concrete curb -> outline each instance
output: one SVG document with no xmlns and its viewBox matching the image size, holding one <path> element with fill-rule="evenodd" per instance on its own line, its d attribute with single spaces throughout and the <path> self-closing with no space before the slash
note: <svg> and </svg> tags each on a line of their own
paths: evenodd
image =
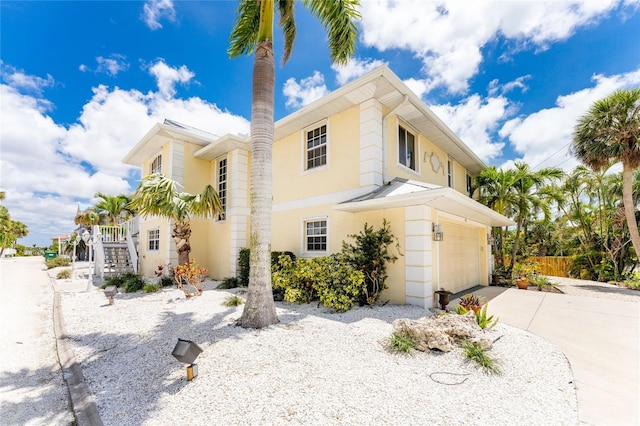
<svg viewBox="0 0 640 426">
<path fill-rule="evenodd" d="M 86 383 L 79 364 L 76 361 L 67 339 L 60 307 L 60 293 L 54 291 L 53 313 L 54 329 L 56 337 L 56 343 L 59 361 L 62 369 L 64 379 L 68 389 L 72 408 L 78 426 L 104 426 L 98 412 L 94 397 L 90 392 Z"/>
</svg>

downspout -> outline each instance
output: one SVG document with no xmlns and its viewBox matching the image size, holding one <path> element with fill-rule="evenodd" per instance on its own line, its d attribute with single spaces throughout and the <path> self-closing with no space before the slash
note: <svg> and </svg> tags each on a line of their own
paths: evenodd
<svg viewBox="0 0 640 426">
<path fill-rule="evenodd" d="M 388 182 L 387 175 L 387 122 L 389 117 L 395 113 L 398 109 L 406 104 L 408 100 L 408 94 L 404 94 L 402 102 L 395 107 L 384 116 L 382 120 L 382 161 L 383 169 L 382 173 L 383 177 L 383 186 Z"/>
</svg>

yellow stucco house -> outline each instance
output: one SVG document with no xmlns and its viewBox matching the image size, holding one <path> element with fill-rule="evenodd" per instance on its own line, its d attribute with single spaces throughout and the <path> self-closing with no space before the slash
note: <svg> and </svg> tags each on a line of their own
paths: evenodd
<svg viewBox="0 0 640 426">
<path fill-rule="evenodd" d="M 469 197 L 470 180 L 486 166 L 388 67 L 382 66 L 276 122 L 273 150 L 273 193 L 272 250 L 290 250 L 300 257 L 324 256 L 339 251 L 347 236 L 361 231 L 365 223 L 379 227 L 385 218 L 390 223 L 393 234 L 399 239 L 402 255 L 389 269 L 388 288 L 382 298 L 397 304 L 414 304 L 426 307 L 435 306 L 434 291 L 441 289 L 458 292 L 476 285 L 488 285 L 491 259 L 487 236 L 492 226 L 506 226 L 513 222 Z M 143 175 L 158 171 L 183 184 L 186 191 L 199 192 L 205 184 L 211 184 L 217 189 L 225 209 L 225 214 L 213 220 L 192 220 L 191 256 L 208 269 L 211 277 L 217 279 L 236 275 L 238 252 L 248 245 L 250 205 L 249 186 L 251 144 L 248 136 L 225 135 L 221 137 L 165 119 L 163 124 L 156 124 L 126 156 L 124 163 L 142 167 Z M 141 218 L 139 250 L 140 271 L 150 276 L 158 264 L 178 262 L 167 220 Z"/>
</svg>

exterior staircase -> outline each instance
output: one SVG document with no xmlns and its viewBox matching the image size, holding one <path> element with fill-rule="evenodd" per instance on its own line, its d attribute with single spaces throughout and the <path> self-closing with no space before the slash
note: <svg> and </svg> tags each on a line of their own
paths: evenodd
<svg viewBox="0 0 640 426">
<path fill-rule="evenodd" d="M 109 277 L 122 275 L 128 273 L 135 273 L 135 269 L 132 262 L 128 247 L 126 243 L 107 243 L 103 243 L 105 257 L 104 266 L 104 277 L 109 278 Z"/>
</svg>

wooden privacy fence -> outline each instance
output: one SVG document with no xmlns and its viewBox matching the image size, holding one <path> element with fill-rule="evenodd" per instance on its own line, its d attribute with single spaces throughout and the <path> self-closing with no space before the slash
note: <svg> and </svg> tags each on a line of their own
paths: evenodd
<svg viewBox="0 0 640 426">
<path fill-rule="evenodd" d="M 565 277 L 569 276 L 570 261 L 570 257 L 564 257 L 547 256 L 543 257 L 529 257 L 528 260 L 533 261 L 537 263 L 542 274 L 552 276 Z"/>
</svg>

